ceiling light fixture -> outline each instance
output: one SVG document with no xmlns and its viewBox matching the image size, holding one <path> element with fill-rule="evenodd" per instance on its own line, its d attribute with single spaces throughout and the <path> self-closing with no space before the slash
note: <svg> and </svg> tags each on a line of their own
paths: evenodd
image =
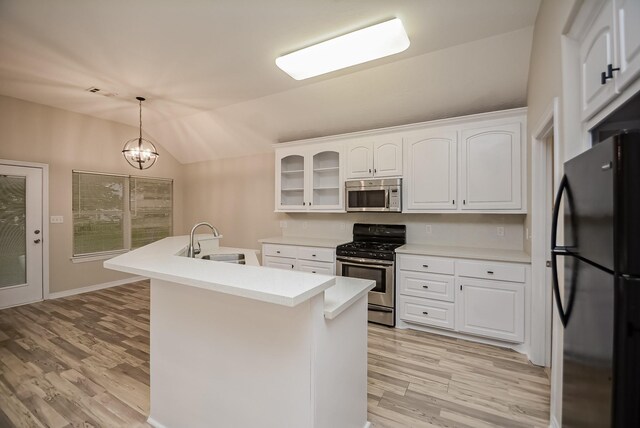
<svg viewBox="0 0 640 428">
<path fill-rule="evenodd" d="M 142 170 L 150 168 L 155 162 L 159 156 L 159 155 L 155 146 L 152 142 L 142 137 L 142 120 L 141 103 L 146 99 L 142 97 L 135 97 L 139 102 L 139 137 L 127 141 L 122 151 L 123 154 L 128 163 L 135 168 Z"/>
<path fill-rule="evenodd" d="M 387 56 L 401 52 L 409 48 L 410 42 L 400 19 L 396 18 L 391 20 L 346 34 L 294 52 L 277 58 L 276 65 L 296 80 L 301 80 Z"/>
</svg>

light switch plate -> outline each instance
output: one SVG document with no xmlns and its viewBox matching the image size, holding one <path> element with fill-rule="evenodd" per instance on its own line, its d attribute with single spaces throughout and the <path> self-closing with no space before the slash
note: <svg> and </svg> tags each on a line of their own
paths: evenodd
<svg viewBox="0 0 640 428">
<path fill-rule="evenodd" d="M 64 221 L 63 216 L 51 216 L 50 219 L 50 223 L 53 224 L 62 224 Z"/>
</svg>

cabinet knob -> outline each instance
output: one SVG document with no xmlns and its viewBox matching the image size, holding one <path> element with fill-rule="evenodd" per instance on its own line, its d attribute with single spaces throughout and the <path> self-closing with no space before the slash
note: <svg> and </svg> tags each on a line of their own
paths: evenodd
<svg viewBox="0 0 640 428">
<path fill-rule="evenodd" d="M 377 173 L 377 169 L 374 169 L 374 173 Z"/>
<path fill-rule="evenodd" d="M 373 171 L 370 169 L 367 171 L 370 173 Z"/>
<path fill-rule="evenodd" d="M 425 315 L 428 315 L 428 312 L 427 311 L 423 311 L 424 316 Z"/>
<path fill-rule="evenodd" d="M 280 250 L 277 250 L 276 253 L 279 254 L 280 254 Z"/>
<path fill-rule="evenodd" d="M 306 206 L 306 202 L 303 202 L 303 206 Z"/>
<path fill-rule="evenodd" d="M 316 257 L 316 254 L 312 254 L 312 257 Z"/>
<path fill-rule="evenodd" d="M 423 285 L 422 288 L 427 289 L 430 287 L 427 285 Z"/>
<path fill-rule="evenodd" d="M 35 229 L 34 234 L 38 235 L 36 234 L 40 234 L 40 230 L 36 230 Z"/>
<path fill-rule="evenodd" d="M 40 239 L 36 239 L 33 241 L 35 244 L 38 244 L 42 241 Z"/>
<path fill-rule="evenodd" d="M 317 271 L 312 271 L 313 274 L 317 273 L 315 272 Z"/>
<path fill-rule="evenodd" d="M 294 265 L 292 263 L 291 268 L 294 269 Z"/>
</svg>

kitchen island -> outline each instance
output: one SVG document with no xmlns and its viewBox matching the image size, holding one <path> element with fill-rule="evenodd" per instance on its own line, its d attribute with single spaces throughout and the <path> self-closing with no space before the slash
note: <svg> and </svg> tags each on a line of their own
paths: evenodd
<svg viewBox="0 0 640 428">
<path fill-rule="evenodd" d="M 167 238 L 104 262 L 104 267 L 151 278 L 150 354 L 151 406 L 148 422 L 153 426 L 170 428 L 179 427 L 363 427 L 367 426 L 367 293 L 375 284 L 370 281 L 259 267 L 254 250 L 221 247 L 208 250 L 209 254 L 244 254 L 247 265 L 242 265 L 184 257 L 188 236 Z"/>
</svg>

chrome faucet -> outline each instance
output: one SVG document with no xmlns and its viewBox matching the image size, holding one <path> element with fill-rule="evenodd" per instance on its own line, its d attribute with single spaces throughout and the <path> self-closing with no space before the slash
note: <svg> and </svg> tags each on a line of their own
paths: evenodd
<svg viewBox="0 0 640 428">
<path fill-rule="evenodd" d="M 214 226 L 209 223 L 205 222 L 200 222 L 193 226 L 190 233 L 190 239 L 189 246 L 187 252 L 187 257 L 191 258 L 195 258 L 196 255 L 200 253 L 201 249 L 199 241 L 198 244 L 198 249 L 196 250 L 194 246 L 194 234 L 196 229 L 201 226 L 207 226 L 213 231 L 213 235 L 216 237 L 220 236 L 219 231 Z"/>
</svg>

